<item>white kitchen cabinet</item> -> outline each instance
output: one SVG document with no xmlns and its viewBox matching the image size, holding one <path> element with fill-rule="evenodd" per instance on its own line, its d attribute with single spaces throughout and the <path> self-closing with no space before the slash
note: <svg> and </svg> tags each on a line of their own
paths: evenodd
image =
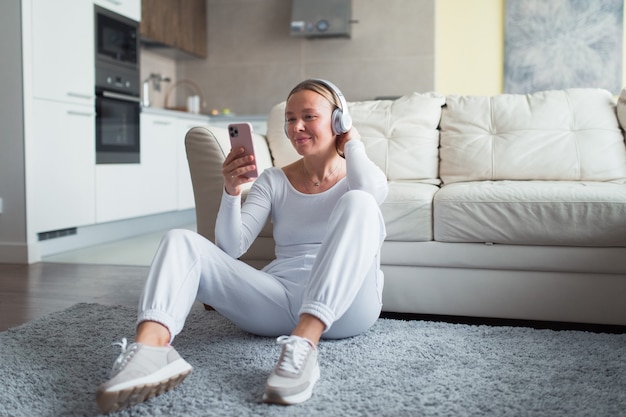
<svg viewBox="0 0 626 417">
<path fill-rule="evenodd" d="M 30 0 L 30 47 L 24 49 L 31 57 L 32 124 L 27 137 L 27 177 L 29 213 L 33 213 L 32 228 L 36 233 L 93 224 L 95 220 L 95 103 L 94 88 L 95 77 L 94 60 L 94 11 L 92 2 L 81 0 Z"/>
<path fill-rule="evenodd" d="M 141 20 L 141 0 L 94 0 L 94 4 L 102 7 L 129 18 L 138 22 Z"/>
<path fill-rule="evenodd" d="M 94 65 L 94 11 L 92 2 L 83 0 L 32 0 L 31 14 L 32 18 L 32 75 L 33 97 L 80 104 L 93 104 L 95 72 Z"/>
<path fill-rule="evenodd" d="M 32 218 L 28 220 L 36 233 L 56 230 L 92 224 L 95 222 L 95 112 L 93 107 L 70 104 L 57 103 L 45 100 L 33 100 L 32 110 L 33 120 L 29 148 L 30 152 L 26 155 L 28 187 L 30 191 L 28 195 Z"/>
<path fill-rule="evenodd" d="M 142 113 L 140 125 L 140 164 L 101 164 L 96 166 L 96 219 L 98 223 L 143 216 L 177 210 L 177 185 L 176 144 L 171 138 L 175 136 L 177 131 L 176 119 L 163 116 Z"/>
<path fill-rule="evenodd" d="M 146 188 L 148 192 L 147 198 L 158 212 L 163 212 L 177 210 L 177 177 L 176 154 L 176 145 L 172 138 L 176 135 L 177 127 L 175 121 L 168 117 L 145 114 L 141 114 L 141 150 L 142 164 L 145 169 L 144 173 L 148 173 Z"/>
</svg>

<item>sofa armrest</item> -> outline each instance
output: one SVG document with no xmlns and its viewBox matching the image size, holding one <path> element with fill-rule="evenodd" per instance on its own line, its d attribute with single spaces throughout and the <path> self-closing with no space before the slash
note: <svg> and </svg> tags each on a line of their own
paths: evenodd
<svg viewBox="0 0 626 417">
<path fill-rule="evenodd" d="M 221 171 L 222 164 L 225 158 L 225 154 L 228 150 L 228 132 L 224 129 L 225 138 L 217 129 L 211 129 L 200 127 L 194 127 L 188 131 L 185 137 L 185 143 L 194 196 L 197 228 L 198 233 L 210 240 L 215 241 L 214 234 L 215 219 L 219 208 L 223 186 L 223 179 Z"/>
<path fill-rule="evenodd" d="M 214 242 L 214 232 L 216 216 L 219 209 L 223 188 L 222 165 L 226 155 L 230 150 L 230 143 L 227 129 L 219 127 L 194 127 L 188 131 L 185 137 L 185 145 L 192 183 L 195 205 L 197 229 L 198 233 Z M 265 169 L 272 166 L 272 159 L 264 135 L 254 134 L 254 144 L 259 174 Z M 245 188 L 246 193 L 252 183 L 248 183 Z"/>
</svg>

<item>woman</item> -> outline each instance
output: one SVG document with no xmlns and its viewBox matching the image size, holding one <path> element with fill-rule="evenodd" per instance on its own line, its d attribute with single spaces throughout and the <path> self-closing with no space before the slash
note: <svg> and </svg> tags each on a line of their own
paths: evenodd
<svg viewBox="0 0 626 417">
<path fill-rule="evenodd" d="M 288 166 L 268 168 L 256 179 L 242 207 L 241 202 L 242 185 L 253 180 L 244 175 L 255 168 L 253 155 L 243 155 L 243 149 L 232 149 L 223 163 L 224 190 L 216 223 L 216 244 L 188 230 L 172 230 L 165 236 L 155 256 L 139 306 L 136 342 L 128 346 L 122 341 L 122 352 L 114 364 L 111 379 L 98 388 L 97 401 L 103 412 L 113 411 L 142 401 L 179 384 L 193 368 L 169 345 L 180 331 L 195 300 L 208 304 L 246 331 L 259 335 L 278 337 L 281 354 L 266 383 L 264 400 L 271 403 L 296 404 L 308 400 L 320 375 L 317 354 L 319 338 L 342 338 L 357 335 L 372 326 L 380 314 L 383 279 L 379 259 L 380 248 L 385 236 L 385 227 L 379 208 L 388 193 L 385 174 L 368 159 L 358 132 L 351 124 L 345 100 L 335 85 L 323 80 L 306 80 L 296 86 L 286 99 L 285 132 L 301 158 Z M 268 218 L 272 220 L 277 258 L 260 271 L 238 260 L 260 232 Z"/>
</svg>

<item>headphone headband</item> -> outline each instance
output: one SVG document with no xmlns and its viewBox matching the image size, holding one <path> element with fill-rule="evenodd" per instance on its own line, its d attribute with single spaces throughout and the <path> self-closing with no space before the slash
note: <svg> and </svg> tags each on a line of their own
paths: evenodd
<svg viewBox="0 0 626 417">
<path fill-rule="evenodd" d="M 340 108 L 345 112 L 347 111 L 347 103 L 343 94 L 336 85 L 329 81 L 323 79 L 319 79 L 315 78 L 310 80 L 321 84 L 327 88 L 327 89 L 335 94 L 339 100 L 340 104 Z"/>
</svg>

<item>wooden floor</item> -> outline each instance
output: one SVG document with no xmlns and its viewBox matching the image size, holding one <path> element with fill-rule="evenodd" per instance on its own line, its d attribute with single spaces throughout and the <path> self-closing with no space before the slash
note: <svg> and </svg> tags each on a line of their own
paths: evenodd
<svg viewBox="0 0 626 417">
<path fill-rule="evenodd" d="M 42 262 L 30 265 L 22 264 L 0 264 L 0 332 L 50 313 L 63 310 L 77 303 L 86 302 L 114 305 L 123 305 L 136 307 L 148 270 L 147 266 L 127 266 L 55 263 Z"/>
</svg>

